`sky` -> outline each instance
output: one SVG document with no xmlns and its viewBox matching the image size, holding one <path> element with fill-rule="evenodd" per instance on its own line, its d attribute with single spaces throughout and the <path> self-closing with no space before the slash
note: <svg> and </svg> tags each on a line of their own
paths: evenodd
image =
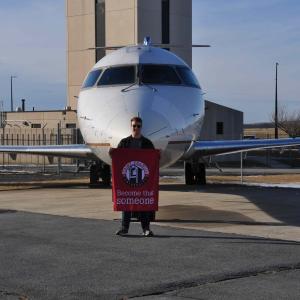
<svg viewBox="0 0 300 300">
<path fill-rule="evenodd" d="M 284 107 L 289 111 L 300 110 L 300 0 L 193 0 L 193 43 L 211 44 L 211 48 L 194 49 L 193 54 L 193 68 L 204 90 L 206 99 L 243 111 L 245 123 L 270 121 L 274 110 L 275 88 L 275 63 L 278 62 L 278 97 L 279 105 Z"/>
<path fill-rule="evenodd" d="M 66 105 L 66 31 L 65 8 L 64 0 L 27 0 L 23 1 L 17 0 L 0 0 L 0 101 L 4 101 L 4 105 L 5 109 L 10 110 L 10 75 L 17 76 L 13 81 L 13 87 L 14 107 L 21 106 L 21 99 L 25 97 L 27 108 L 31 110 L 34 106 L 36 110 L 47 109 L 63 109 Z"/>
<path fill-rule="evenodd" d="M 278 77 L 278 103 L 289 111 L 300 110 L 300 0 L 193 0 L 193 44 L 211 44 L 211 48 L 193 49 L 193 68 L 205 93 L 206 99 L 243 111 L 245 123 L 262 122 L 270 121 L 274 106 L 275 84 L 275 63 L 279 62 Z M 62 109 L 66 104 L 66 33 L 65 0 L 0 0 L 0 101 L 4 102 L 5 109 L 10 110 L 10 75 L 18 76 L 13 80 L 14 106 L 20 106 L 20 100 L 25 97 L 27 108 L 39 110 L 48 109 Z"/>
</svg>

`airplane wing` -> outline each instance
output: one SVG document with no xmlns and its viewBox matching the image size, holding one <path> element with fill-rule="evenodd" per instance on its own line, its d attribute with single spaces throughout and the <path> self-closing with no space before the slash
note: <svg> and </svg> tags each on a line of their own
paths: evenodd
<svg viewBox="0 0 300 300">
<path fill-rule="evenodd" d="M 96 157 L 88 146 L 84 144 L 71 144 L 67 145 L 51 145 L 29 146 L 0 146 L 0 152 L 9 154 L 13 157 L 16 157 L 17 154 L 31 154 L 49 156 L 54 156 L 72 158 L 85 159 L 83 158 L 90 159 L 98 159 Z"/>
<path fill-rule="evenodd" d="M 207 141 L 193 141 L 185 156 L 185 157 L 189 158 L 193 156 L 200 156 L 223 155 L 248 151 L 266 148 L 282 148 L 296 146 L 300 146 L 300 138 L 288 138 L 284 139 L 265 139 L 243 140 L 229 140 Z"/>
</svg>

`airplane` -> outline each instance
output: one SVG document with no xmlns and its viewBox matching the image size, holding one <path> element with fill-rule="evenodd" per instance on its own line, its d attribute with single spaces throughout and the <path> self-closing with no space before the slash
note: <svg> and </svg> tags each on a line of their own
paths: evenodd
<svg viewBox="0 0 300 300">
<path fill-rule="evenodd" d="M 143 44 L 120 47 L 100 47 L 115 50 L 105 56 L 96 63 L 85 78 L 78 97 L 77 114 L 79 126 L 86 144 L 78 145 L 14 146 L 0 146 L 0 152 L 9 153 L 13 158 L 19 153 L 86 159 L 96 162 L 90 167 L 90 182 L 95 183 L 101 178 L 104 185 L 109 186 L 111 181 L 110 167 L 112 163 L 108 149 L 116 147 L 121 139 L 129 135 L 130 131 L 130 120 L 134 115 L 143 118 L 143 135 L 151 140 L 156 148 L 161 150 L 160 168 L 165 168 L 180 160 L 184 160 L 185 178 L 185 184 L 205 184 L 205 166 L 202 161 L 204 156 L 222 155 L 265 148 L 300 146 L 300 138 L 245 140 L 233 140 L 201 141 L 199 136 L 204 119 L 205 111 L 202 88 L 192 70 L 184 61 L 173 53 L 162 48 L 167 45 L 152 45 L 149 38 L 145 38 Z"/>
</svg>

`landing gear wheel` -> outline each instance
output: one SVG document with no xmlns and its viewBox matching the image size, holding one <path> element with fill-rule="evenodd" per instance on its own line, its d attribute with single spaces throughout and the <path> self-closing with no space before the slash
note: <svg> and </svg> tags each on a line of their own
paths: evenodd
<svg viewBox="0 0 300 300">
<path fill-rule="evenodd" d="M 188 162 L 184 162 L 185 174 L 185 184 L 187 185 L 191 185 L 195 184 L 194 176 L 192 168 L 192 164 Z"/>
<path fill-rule="evenodd" d="M 104 164 L 101 171 L 101 176 L 103 184 L 103 185 L 107 187 L 110 186 L 111 182 L 111 177 L 110 166 L 106 164 Z"/>
<path fill-rule="evenodd" d="M 197 172 L 195 177 L 196 184 L 201 185 L 206 185 L 206 172 L 205 165 L 203 163 L 199 163 L 198 165 Z"/>
<path fill-rule="evenodd" d="M 91 188 L 102 187 L 109 187 L 111 182 L 111 177 L 110 166 L 107 164 L 102 163 L 104 162 L 98 161 L 100 162 L 96 162 L 90 166 L 90 186 Z M 101 181 L 98 180 L 101 178 Z"/>
<path fill-rule="evenodd" d="M 93 164 L 92 166 L 91 164 L 90 171 L 90 185 L 95 185 L 99 183 L 99 165 L 97 164 Z"/>
<path fill-rule="evenodd" d="M 205 185 L 206 183 L 206 173 L 205 164 L 201 163 L 194 163 L 186 162 L 184 163 L 185 173 L 185 181 L 186 185 L 196 185 L 194 184 L 201 185 Z"/>
</svg>

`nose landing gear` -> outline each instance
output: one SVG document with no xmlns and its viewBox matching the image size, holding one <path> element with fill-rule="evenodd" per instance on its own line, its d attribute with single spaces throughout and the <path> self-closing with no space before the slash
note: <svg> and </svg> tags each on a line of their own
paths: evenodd
<svg viewBox="0 0 300 300">
<path fill-rule="evenodd" d="M 185 172 L 185 183 L 188 185 L 205 185 L 206 183 L 206 173 L 205 164 L 203 163 L 195 162 L 197 161 L 187 162 L 185 160 L 184 164 Z"/>
<path fill-rule="evenodd" d="M 97 161 L 93 163 L 90 168 L 90 187 L 95 187 L 100 186 L 105 187 L 109 187 L 111 182 L 111 175 L 110 166 L 100 161 Z M 102 181 L 99 180 L 102 179 Z"/>
</svg>

